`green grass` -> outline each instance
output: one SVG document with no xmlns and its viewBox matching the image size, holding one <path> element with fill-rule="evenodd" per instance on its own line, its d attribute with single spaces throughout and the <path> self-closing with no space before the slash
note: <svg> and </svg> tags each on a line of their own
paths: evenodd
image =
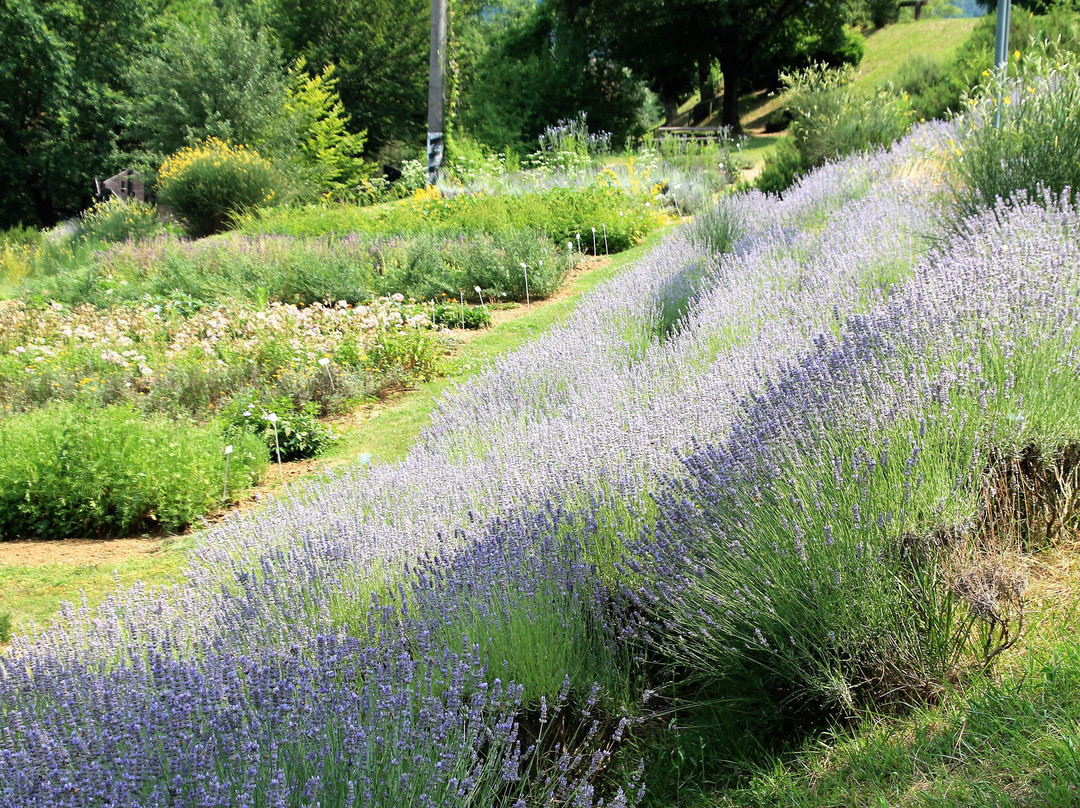
<svg viewBox="0 0 1080 808">
<path fill-rule="evenodd" d="M 186 554 L 170 549 L 159 551 L 117 563 L 86 565 L 62 564 L 58 563 L 31 566 L 21 565 L 0 566 L 0 614 L 9 611 L 13 635 L 32 622 L 39 627 L 48 626 L 55 617 L 61 601 L 79 603 L 83 595 L 91 608 L 100 603 L 108 593 L 141 581 L 150 584 L 162 584 L 181 577 Z"/>
<path fill-rule="evenodd" d="M 952 62 L 962 44 L 966 41 L 977 22 L 977 18 L 954 18 L 950 19 L 928 19 L 893 24 L 873 32 L 866 37 L 864 58 L 858 68 L 857 85 L 871 90 L 892 78 L 912 57 L 924 56 L 946 63 Z"/>
</svg>

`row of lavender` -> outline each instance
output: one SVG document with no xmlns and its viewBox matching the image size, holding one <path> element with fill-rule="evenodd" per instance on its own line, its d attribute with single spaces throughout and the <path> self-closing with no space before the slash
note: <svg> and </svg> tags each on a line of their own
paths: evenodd
<svg viewBox="0 0 1080 808">
<path fill-rule="evenodd" d="M 649 683 L 633 657 L 647 645 L 690 668 L 784 679 L 811 663 L 801 685 L 805 701 L 851 707 L 868 688 L 869 673 L 905 640 L 930 641 L 908 598 L 920 579 L 900 574 L 911 555 L 890 554 L 891 539 L 973 519 L 980 472 L 991 449 L 1050 429 L 1053 398 L 1037 382 L 1049 368 L 1065 396 L 1076 370 L 1071 308 L 1076 292 L 1076 212 L 1066 205 L 1017 206 L 977 220 L 949 251 L 921 258 L 940 190 L 932 167 L 940 130 L 925 128 L 889 153 L 851 159 L 816 173 L 782 201 L 753 194 L 733 197 L 583 302 L 571 320 L 448 396 L 418 447 L 403 462 L 326 479 L 255 517 L 236 520 L 206 536 L 187 581 L 166 594 L 132 590 L 109 601 L 95 616 L 72 608 L 63 626 L 17 646 L 0 665 L 0 796 L 9 804 L 108 805 L 595 804 L 633 801 L 637 787 L 603 771 Z M 857 635 L 831 636 L 827 618 L 849 602 L 858 606 Z M 877 629 L 885 629 L 861 659 L 849 653 Z M 1012 258 L 991 267 L 984 258 L 1001 244 Z M 1023 363 L 1033 345 L 1046 364 Z M 912 673 L 898 664 L 881 683 Z"/>
<path fill-rule="evenodd" d="M 66 627 L 16 649 L 5 665 L 6 745 L 12 795 L 82 803 L 219 804 L 319 796 L 325 805 L 369 798 L 370 781 L 411 780 L 416 802 L 467 799 L 498 748 L 518 769 L 530 743 L 514 734 L 521 703 L 584 710 L 600 671 L 627 671 L 627 651 L 617 638 L 632 625 L 592 569 L 599 550 L 575 537 L 604 534 L 594 515 L 613 513 L 612 503 L 642 504 L 658 473 L 675 470 L 673 447 L 692 439 L 721 439 L 738 413 L 738 400 L 785 357 L 795 356 L 810 335 L 868 301 L 859 291 L 876 242 L 900 246 L 910 266 L 918 250 L 918 214 L 931 198 L 896 169 L 921 160 L 916 142 L 890 155 L 853 159 L 781 202 L 757 195 L 731 198 L 715 216 L 728 219 L 737 249 L 723 260 L 711 253 L 707 220 L 692 234 L 676 234 L 634 268 L 584 302 L 570 322 L 494 367 L 446 401 L 420 445 L 404 462 L 327 480 L 251 519 L 235 521 L 206 538 L 187 583 L 168 594 L 129 592 L 109 602 L 95 618 L 71 612 Z M 446 762 L 430 727 L 403 720 L 422 713 L 479 735 Z M 664 301 L 675 291 L 693 299 L 695 282 L 702 291 L 681 324 L 660 329 Z M 390 750 L 381 775 L 365 779 L 363 757 L 402 742 L 413 751 Z M 609 706 L 633 701 L 629 677 L 601 683 Z M 591 800 L 586 773 L 603 765 L 602 755 L 559 789 Z M 339 718 L 334 705 L 347 702 L 342 689 L 374 706 Z M 431 705 L 413 683 L 437 668 L 441 673 L 427 687 Z M 340 740 L 350 723 L 363 731 L 363 742 Z M 318 783 L 308 784 L 293 758 L 305 759 Z M 460 586 L 446 579 L 451 558 L 461 565 Z M 553 534 L 565 537 L 557 551 L 540 539 Z M 106 728 L 89 719 L 91 715 L 114 717 Z M 504 728 L 492 736 L 478 716 Z M 266 693 L 287 694 L 284 708 Z"/>
</svg>

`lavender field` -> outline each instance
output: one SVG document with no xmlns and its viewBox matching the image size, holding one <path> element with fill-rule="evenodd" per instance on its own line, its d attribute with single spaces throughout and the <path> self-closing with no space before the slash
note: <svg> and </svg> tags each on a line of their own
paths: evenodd
<svg viewBox="0 0 1080 808">
<path fill-rule="evenodd" d="M 1070 474 L 1062 464 L 1080 437 L 1080 215 L 1068 192 L 1049 189 L 1005 199 L 960 220 L 948 214 L 958 187 L 948 173 L 962 125 L 923 124 L 889 151 L 851 157 L 811 173 L 781 199 L 751 191 L 728 196 L 583 301 L 568 320 L 449 393 L 407 459 L 327 477 L 204 534 L 185 580 L 166 590 L 122 590 L 96 610 L 70 606 L 55 626 L 19 639 L 0 661 L 0 805 L 143 806 L 601 806 L 638 804 L 650 793 L 649 748 L 678 688 L 725 693 L 761 717 L 761 730 L 911 704 L 937 693 L 964 671 L 981 669 L 1015 636 L 1019 585 L 998 562 L 1001 552 L 1044 548 L 1064 526 L 1045 519 L 1057 490 L 1010 498 L 1009 473 L 1020 464 Z"/>
</svg>

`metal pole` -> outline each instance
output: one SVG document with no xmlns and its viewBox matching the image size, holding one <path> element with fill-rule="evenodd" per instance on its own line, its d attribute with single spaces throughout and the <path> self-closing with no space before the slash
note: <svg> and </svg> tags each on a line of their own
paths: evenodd
<svg viewBox="0 0 1080 808">
<path fill-rule="evenodd" d="M 1004 82 L 1006 77 L 1008 55 L 1009 33 L 1011 10 L 1011 0 L 998 0 L 995 39 L 995 59 L 994 64 L 997 81 L 997 93 L 994 117 L 994 127 L 1001 127 L 1001 109 L 1003 101 Z"/>
<path fill-rule="evenodd" d="M 431 9 L 431 26 L 427 142 L 427 160 L 428 182 L 432 186 L 437 180 L 439 171 L 443 164 L 444 152 L 444 136 L 447 6 L 447 0 L 432 0 Z"/>
</svg>

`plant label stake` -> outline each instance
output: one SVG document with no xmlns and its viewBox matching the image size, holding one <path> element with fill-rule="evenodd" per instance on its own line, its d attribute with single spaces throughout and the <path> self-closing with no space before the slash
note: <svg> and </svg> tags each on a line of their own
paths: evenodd
<svg viewBox="0 0 1080 808">
<path fill-rule="evenodd" d="M 480 302 L 481 306 L 487 311 L 486 306 L 483 300 L 481 289 L 479 286 L 475 286 L 474 289 L 478 295 Z"/>
<path fill-rule="evenodd" d="M 224 450 L 225 456 L 225 468 L 223 490 L 223 501 L 227 501 L 227 487 L 229 468 L 229 462 L 233 447 L 232 445 L 227 445 Z"/>
<path fill-rule="evenodd" d="M 274 431 L 276 455 L 279 466 L 279 481 L 284 485 L 283 470 L 278 435 L 278 431 L 276 425 L 278 419 L 276 413 L 271 412 L 266 417 L 271 423 Z"/>
<path fill-rule="evenodd" d="M 593 255 L 597 255 L 596 229 L 595 226 L 591 228 L 592 231 Z"/>
<path fill-rule="evenodd" d="M 520 266 L 522 267 L 524 275 L 526 296 L 527 300 L 527 306 L 531 308 L 531 302 L 529 292 L 527 270 L 527 265 L 525 262 L 521 262 Z"/>
<path fill-rule="evenodd" d="M 328 377 L 330 381 L 332 391 L 335 391 L 335 387 L 331 372 L 329 368 L 330 360 L 328 357 L 324 357 L 319 360 L 319 364 L 323 366 L 326 370 Z"/>
</svg>

